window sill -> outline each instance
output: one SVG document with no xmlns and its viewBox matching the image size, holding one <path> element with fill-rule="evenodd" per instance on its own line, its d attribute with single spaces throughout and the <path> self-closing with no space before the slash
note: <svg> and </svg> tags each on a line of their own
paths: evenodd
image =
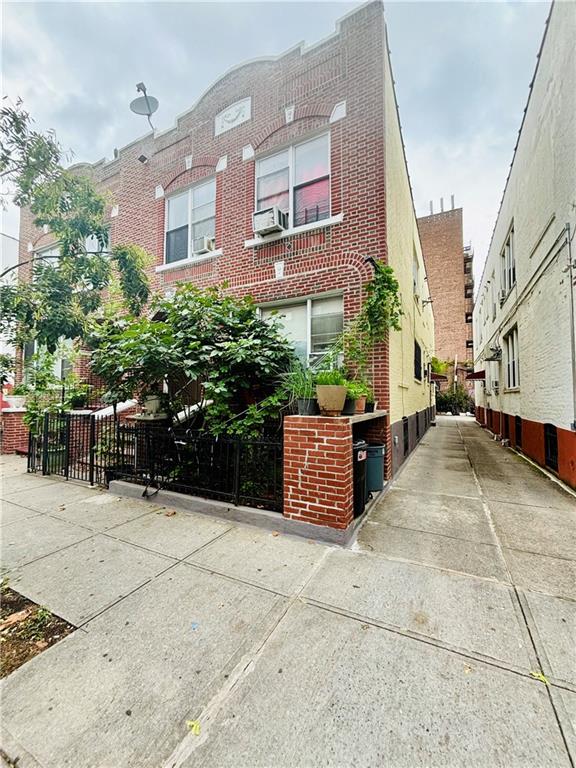
<svg viewBox="0 0 576 768">
<path fill-rule="evenodd" d="M 184 268 L 188 266 L 192 266 L 222 255 L 222 249 L 217 249 L 208 253 L 165 264 L 155 267 L 156 274 L 157 273 Z"/>
<path fill-rule="evenodd" d="M 320 221 L 287 229 L 281 232 L 262 237 L 257 237 L 244 241 L 244 247 L 247 248 L 262 246 L 282 240 L 295 235 L 329 227 L 342 222 L 345 214 L 341 213 Z"/>
<path fill-rule="evenodd" d="M 503 393 L 515 393 L 520 391 L 520 387 L 519 386 L 517 387 L 507 387 L 503 389 Z"/>
</svg>

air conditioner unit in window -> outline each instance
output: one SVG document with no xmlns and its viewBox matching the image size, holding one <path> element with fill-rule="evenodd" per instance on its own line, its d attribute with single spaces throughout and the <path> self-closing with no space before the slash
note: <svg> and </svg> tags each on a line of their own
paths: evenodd
<svg viewBox="0 0 576 768">
<path fill-rule="evenodd" d="M 276 206 L 259 211 L 253 212 L 253 230 L 255 234 L 262 235 L 282 231 L 288 228 L 288 214 L 283 212 Z"/>
<path fill-rule="evenodd" d="M 202 236 L 194 239 L 193 242 L 193 250 L 194 254 L 204 254 L 213 251 L 215 248 L 215 237 Z"/>
</svg>

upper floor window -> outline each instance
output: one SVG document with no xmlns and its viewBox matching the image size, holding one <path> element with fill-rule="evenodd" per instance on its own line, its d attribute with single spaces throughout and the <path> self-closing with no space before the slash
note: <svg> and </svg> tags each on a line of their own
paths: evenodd
<svg viewBox="0 0 576 768">
<path fill-rule="evenodd" d="M 206 251 L 206 238 L 211 239 L 215 238 L 215 209 L 216 187 L 215 179 L 202 183 L 171 197 L 166 200 L 166 227 L 165 262 L 170 263 L 189 258 Z"/>
<path fill-rule="evenodd" d="M 496 296 L 496 280 L 495 273 L 493 272 L 490 280 L 491 286 L 491 307 L 492 321 L 496 318 L 497 307 Z"/>
<path fill-rule="evenodd" d="M 420 344 L 416 341 L 414 341 L 414 378 L 418 381 L 422 381 L 422 356 Z"/>
<path fill-rule="evenodd" d="M 518 330 L 515 326 L 504 338 L 504 344 L 506 356 L 506 371 L 507 379 L 506 384 L 508 388 L 514 388 L 519 386 L 519 358 L 518 335 Z"/>
<path fill-rule="evenodd" d="M 420 269 L 418 259 L 415 253 L 413 256 L 412 274 L 413 278 L 413 292 L 415 296 L 420 296 Z"/>
<path fill-rule="evenodd" d="M 473 286 L 471 285 L 466 285 L 464 294 L 465 298 L 473 298 Z"/>
<path fill-rule="evenodd" d="M 466 314 L 465 312 L 465 322 L 469 324 L 471 324 L 473 321 L 473 316 L 471 312 L 467 312 Z"/>
<path fill-rule="evenodd" d="M 514 228 L 512 227 L 506 240 L 504 247 L 501 252 L 501 285 L 502 289 L 505 293 L 509 292 L 516 282 L 515 252 L 514 247 Z"/>
<path fill-rule="evenodd" d="M 342 296 L 334 296 L 325 298 L 309 299 L 290 304 L 273 307 L 267 306 L 261 310 L 262 317 L 267 318 L 275 315 L 280 321 L 284 329 L 286 336 L 292 343 L 298 357 L 304 361 L 310 361 L 322 357 L 330 348 L 342 333 L 343 327 L 343 303 Z"/>
<path fill-rule="evenodd" d="M 258 160 L 256 164 L 256 210 L 263 210 L 275 205 L 289 216 L 289 225 L 294 227 L 322 220 L 330 216 L 330 179 L 329 134 L 323 135 L 291 147 L 278 153 Z"/>
</svg>

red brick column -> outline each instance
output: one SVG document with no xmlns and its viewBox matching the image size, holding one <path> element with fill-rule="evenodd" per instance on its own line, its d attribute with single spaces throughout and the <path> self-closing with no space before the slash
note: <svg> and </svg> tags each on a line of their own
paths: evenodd
<svg viewBox="0 0 576 768">
<path fill-rule="evenodd" d="M 16 409 L 3 409 L 0 414 L 1 440 L 0 454 L 13 454 L 17 449 L 22 449 L 27 448 L 28 442 L 28 429 L 23 422 L 23 417 L 26 410 Z"/>
<path fill-rule="evenodd" d="M 284 517 L 339 529 L 346 529 L 353 520 L 353 475 L 352 452 L 352 425 L 347 417 L 310 417 L 288 416 L 284 421 Z"/>
</svg>

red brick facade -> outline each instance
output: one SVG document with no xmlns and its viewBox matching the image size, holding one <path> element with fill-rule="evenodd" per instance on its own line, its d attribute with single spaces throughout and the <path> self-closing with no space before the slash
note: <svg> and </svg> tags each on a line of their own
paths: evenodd
<svg viewBox="0 0 576 768">
<path fill-rule="evenodd" d="M 213 84 L 192 109 L 179 118 L 175 128 L 157 135 L 151 134 L 118 151 L 114 160 L 79 167 L 111 194 L 110 226 L 111 244 L 138 243 L 154 257 L 150 272 L 154 289 L 169 293 L 177 282 L 189 281 L 200 287 L 226 284 L 228 292 L 237 295 L 251 294 L 259 304 L 341 295 L 345 322 L 355 317 L 361 308 L 365 287 L 373 275 L 368 256 L 387 262 L 384 106 L 386 39 L 382 3 L 374 1 L 341 20 L 336 34 L 309 48 L 296 48 L 277 58 L 260 60 L 237 67 Z M 312 430 L 309 419 L 288 418 L 286 424 L 286 516 L 344 529 L 352 520 L 351 479 L 351 429 L 336 421 L 320 420 Z M 330 218 L 255 244 L 252 223 L 256 191 L 256 164 L 258 159 L 324 133 L 329 135 L 330 177 Z M 215 250 L 190 263 L 164 264 L 166 198 L 208 179 L 215 179 Z M 389 346 L 382 342 L 374 351 L 371 362 L 371 377 L 379 409 L 390 410 Z M 21 260 L 27 259 L 27 242 L 37 249 L 50 244 L 50 236 L 34 231 L 29 214 L 21 219 Z M 232 104 L 250 98 L 250 117 L 222 132 L 216 121 Z M 386 445 L 386 476 L 391 475 L 391 435 L 387 419 L 374 426 L 374 438 Z M 308 462 L 304 477 L 299 458 L 317 449 L 317 456 Z M 328 458 L 333 465 L 324 478 L 321 474 Z M 412 262 L 412 250 L 405 257 Z"/>
<path fill-rule="evenodd" d="M 341 21 L 339 32 L 309 50 L 295 49 L 278 58 L 241 65 L 217 81 L 190 111 L 178 119 L 176 128 L 155 137 L 151 134 L 119 151 L 116 160 L 80 167 L 111 193 L 118 214 L 110 218 L 111 243 L 134 242 L 145 248 L 155 258 L 151 273 L 154 287 L 164 292 L 180 281 L 191 281 L 200 287 L 227 283 L 232 294 L 251 294 L 260 303 L 315 296 L 334 291 L 342 294 L 345 320 L 355 317 L 362 303 L 363 287 L 371 276 L 371 267 L 364 261 L 367 255 L 386 260 L 386 231 L 383 127 L 383 67 L 385 44 L 382 4 L 376 1 Z M 330 134 L 330 188 L 332 220 L 338 222 L 255 247 L 245 247 L 245 241 L 253 239 L 252 216 L 255 205 L 255 158 L 322 131 Z M 216 178 L 216 248 L 221 254 L 165 271 L 155 271 L 164 264 L 165 198 L 202 180 Z M 239 99 L 251 96 L 251 119 L 216 136 L 214 117 Z M 382 407 L 388 406 L 387 353 L 385 346 L 374 357 L 374 391 Z M 50 244 L 50 235 L 33 230 L 30 216 L 23 212 L 21 227 L 21 260 L 26 261 L 28 241 L 37 249 Z M 276 278 L 275 262 L 284 261 L 284 276 Z M 340 120 L 333 108 L 345 102 L 345 114 Z M 156 198 L 157 186 L 163 187 L 164 197 Z M 247 146 L 255 153 L 245 160 Z M 295 107 L 289 122 L 286 109 Z M 143 154 L 149 160 L 143 164 L 137 159 Z"/>
<path fill-rule="evenodd" d="M 28 443 L 28 430 L 23 421 L 24 410 L 3 409 L 0 413 L 0 453 L 5 454 L 12 454 L 16 452 L 26 451 Z"/>
<path fill-rule="evenodd" d="M 433 305 L 435 326 L 435 342 L 436 356 L 441 360 L 461 363 L 467 360 L 473 360 L 473 348 L 466 343 L 472 341 L 473 282 L 472 271 L 472 253 L 463 249 L 463 224 L 462 209 L 458 208 L 424 217 L 418 219 L 418 226 Z M 467 286 L 470 297 L 465 297 Z"/>
</svg>

